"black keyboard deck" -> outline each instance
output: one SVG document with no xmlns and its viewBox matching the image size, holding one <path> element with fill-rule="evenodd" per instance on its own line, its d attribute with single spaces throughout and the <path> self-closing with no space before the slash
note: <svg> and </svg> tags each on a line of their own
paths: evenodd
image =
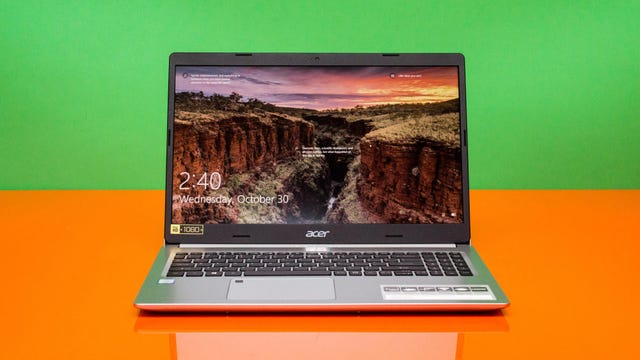
<svg viewBox="0 0 640 360">
<path fill-rule="evenodd" d="M 249 276 L 474 276 L 460 252 L 315 252 L 177 252 L 174 257 L 166 277 L 196 277 L 209 276 L 213 277 L 224 276 L 230 277 Z"/>
</svg>

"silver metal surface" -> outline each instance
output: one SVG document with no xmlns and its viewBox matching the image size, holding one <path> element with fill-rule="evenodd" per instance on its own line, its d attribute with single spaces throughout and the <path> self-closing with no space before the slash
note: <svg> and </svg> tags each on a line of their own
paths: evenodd
<svg viewBox="0 0 640 360">
<path fill-rule="evenodd" d="M 434 310 L 465 309 L 498 308 L 507 306 L 509 301 L 473 247 L 465 245 L 456 247 L 456 252 L 460 250 L 475 276 L 437 277 L 428 276 L 424 277 L 413 276 L 399 277 L 323 277 L 332 280 L 334 284 L 335 298 L 322 300 L 314 299 L 292 299 L 284 300 L 278 299 L 246 300 L 227 298 L 231 281 L 247 277 L 211 277 L 175 278 L 174 284 L 158 284 L 158 280 L 162 279 L 175 252 L 181 249 L 176 246 L 166 246 L 161 249 L 135 301 L 137 308 L 156 310 L 220 310 L 231 311 L 246 308 L 263 308 L 267 311 L 270 307 L 283 306 L 291 307 L 300 306 L 312 306 L 320 308 L 351 309 L 365 308 L 373 305 L 384 308 L 395 309 L 412 305 L 423 305 Z M 475 286 L 479 284 L 488 286 L 495 298 L 494 300 L 466 299 L 421 299 L 385 300 L 380 290 L 381 285 L 412 286 Z M 301 277 L 276 277 L 281 280 L 290 280 L 300 284 L 300 291 L 305 291 L 306 287 L 300 283 Z M 354 252 L 360 249 L 370 249 L 370 247 L 351 246 Z M 406 247 L 388 247 L 384 250 L 393 249 L 406 251 Z M 234 247 L 240 251 L 247 251 L 247 247 Z M 433 247 L 423 247 L 426 251 L 434 251 Z M 416 247 L 410 247 L 411 251 L 421 251 Z M 285 251 L 292 248 L 289 246 L 279 249 Z M 225 250 L 234 248 L 224 246 Z M 442 248 L 445 252 L 451 248 Z"/>
</svg>

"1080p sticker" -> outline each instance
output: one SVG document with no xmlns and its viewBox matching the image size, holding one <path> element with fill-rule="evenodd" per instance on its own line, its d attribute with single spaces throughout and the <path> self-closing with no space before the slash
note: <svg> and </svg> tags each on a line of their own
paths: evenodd
<svg viewBox="0 0 640 360">
<path fill-rule="evenodd" d="M 172 224 L 170 228 L 170 234 L 191 235 L 203 235 L 204 231 L 204 225 L 198 224 Z"/>
</svg>

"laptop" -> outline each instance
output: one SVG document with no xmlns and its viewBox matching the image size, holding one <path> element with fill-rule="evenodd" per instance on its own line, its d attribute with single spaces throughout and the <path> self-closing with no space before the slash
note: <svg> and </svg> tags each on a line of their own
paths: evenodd
<svg viewBox="0 0 640 360">
<path fill-rule="evenodd" d="M 470 226 L 464 56 L 459 54 L 173 53 L 169 60 L 169 81 L 164 242 L 134 302 L 137 308 L 155 311 L 387 311 L 488 310 L 506 307 L 510 303 L 470 242 Z"/>
</svg>

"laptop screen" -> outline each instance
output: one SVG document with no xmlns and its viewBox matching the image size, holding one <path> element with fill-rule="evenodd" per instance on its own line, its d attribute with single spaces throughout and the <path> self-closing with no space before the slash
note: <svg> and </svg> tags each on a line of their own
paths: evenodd
<svg viewBox="0 0 640 360">
<path fill-rule="evenodd" d="M 171 224 L 413 224 L 462 223 L 464 219 L 460 124 L 459 80 L 457 66 L 420 67 L 254 66 L 176 66 L 175 86 Z"/>
</svg>

